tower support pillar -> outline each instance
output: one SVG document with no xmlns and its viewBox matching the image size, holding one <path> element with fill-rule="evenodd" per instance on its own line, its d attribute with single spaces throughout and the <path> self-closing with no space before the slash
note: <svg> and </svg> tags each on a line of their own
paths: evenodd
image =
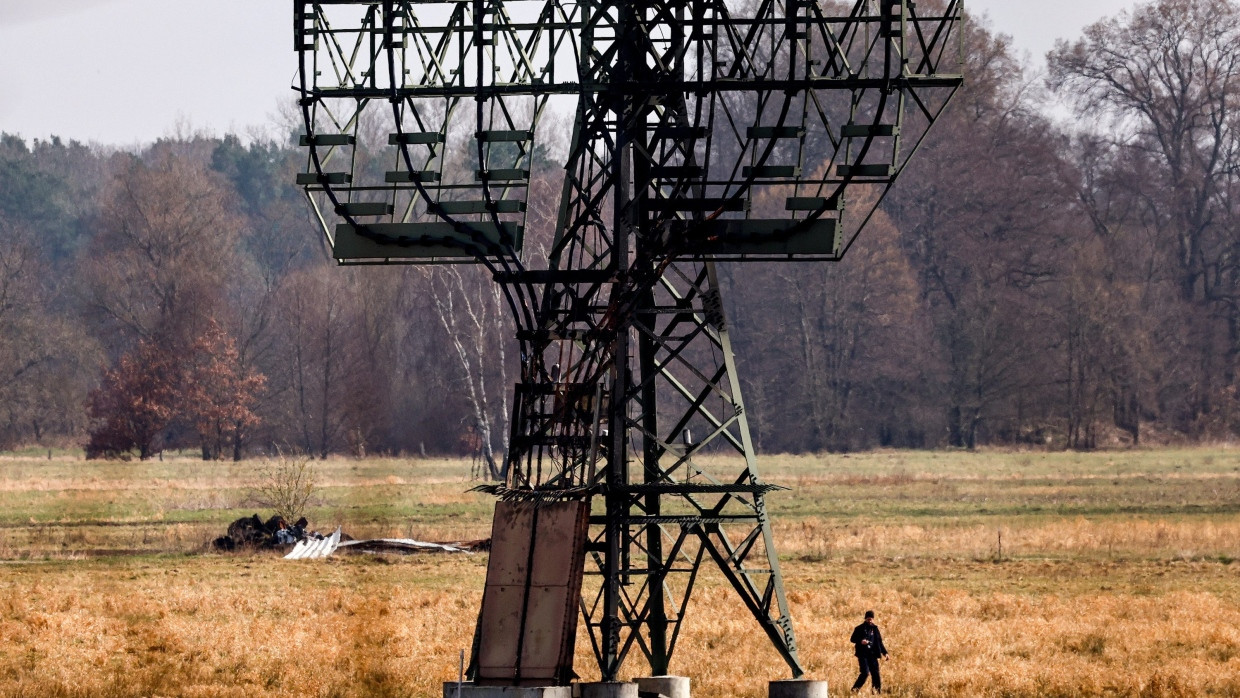
<svg viewBox="0 0 1240 698">
<path fill-rule="evenodd" d="M 530 687 L 500 686 L 479 686 L 469 682 L 459 684 L 455 681 L 443 683 L 443 698 L 573 698 L 572 686 L 552 686 Z"/>
<path fill-rule="evenodd" d="M 580 693 L 580 698 L 638 698 L 639 694 L 638 683 L 613 681 L 610 682 L 583 683 L 579 685 Z"/>
<path fill-rule="evenodd" d="M 769 698 L 829 698 L 828 685 L 827 681 L 793 680 L 770 681 L 769 688 Z"/>
<path fill-rule="evenodd" d="M 640 692 L 657 694 L 667 698 L 690 698 L 690 678 L 681 676 L 655 676 L 635 679 Z"/>
</svg>

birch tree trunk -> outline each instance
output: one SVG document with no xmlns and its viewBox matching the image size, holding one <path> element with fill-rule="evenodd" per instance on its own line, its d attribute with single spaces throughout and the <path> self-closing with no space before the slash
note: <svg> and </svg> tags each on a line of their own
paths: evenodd
<svg viewBox="0 0 1240 698">
<path fill-rule="evenodd" d="M 486 463 L 489 476 L 494 480 L 505 480 L 507 473 L 506 452 L 510 418 L 502 397 L 496 397 L 494 385 L 488 385 L 489 378 L 494 375 L 502 391 L 507 384 L 506 358 L 501 288 L 487 279 L 485 285 L 468 284 L 458 267 L 431 269 L 432 279 L 443 283 L 434 294 L 434 305 L 437 317 L 453 347 L 475 429 L 482 443 L 482 456 Z M 487 348 L 493 349 L 493 358 L 488 358 Z M 501 417 L 495 418 L 497 401 Z M 497 463 L 497 443 L 500 456 Z"/>
</svg>

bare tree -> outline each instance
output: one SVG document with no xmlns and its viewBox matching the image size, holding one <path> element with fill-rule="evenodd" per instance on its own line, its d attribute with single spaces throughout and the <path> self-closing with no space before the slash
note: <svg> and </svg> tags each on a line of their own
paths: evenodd
<svg viewBox="0 0 1240 698">
<path fill-rule="evenodd" d="M 74 435 L 82 429 L 81 408 L 92 376 L 87 376 L 88 368 L 96 363 L 95 347 L 78 325 L 62 314 L 53 302 L 52 274 L 32 232 L 22 225 L 10 223 L 0 216 L 0 443 L 12 445 L 28 438 L 40 443 L 49 435 Z"/>
<path fill-rule="evenodd" d="M 407 268 L 390 267 L 352 276 L 348 283 L 355 300 L 353 306 L 358 361 L 350 379 L 352 387 L 346 399 L 346 438 L 350 452 L 359 457 L 386 439 L 389 426 L 395 418 L 395 394 L 409 389 L 407 376 L 402 377 L 398 362 L 407 298 L 406 286 L 414 277 Z"/>
<path fill-rule="evenodd" d="M 1051 85 L 1071 98 L 1082 113 L 1098 116 L 1099 133 L 1090 135 L 1087 156 L 1106 161 L 1100 178 L 1086 179 L 1083 196 L 1096 230 L 1113 248 L 1122 245 L 1136 227 L 1150 229 L 1168 263 L 1166 270 L 1185 305 L 1178 315 L 1193 318 L 1181 331 L 1191 335 L 1194 357 L 1175 356 L 1180 368 L 1191 367 L 1194 374 L 1183 381 L 1187 399 L 1180 417 L 1182 425 L 1199 421 L 1236 387 L 1240 342 L 1240 239 L 1235 233 L 1240 212 L 1240 38 L 1240 5 L 1230 0 L 1156 0 L 1087 28 L 1083 39 L 1071 44 L 1062 41 L 1049 56 Z M 1146 273 L 1154 284 L 1162 280 Z M 1148 267 L 1158 273 L 1163 265 Z"/>
<path fill-rule="evenodd" d="M 843 264 L 778 265 L 745 269 L 732 276 L 746 279 L 743 285 L 729 289 L 731 295 L 741 294 L 739 317 L 734 316 L 734 336 L 754 390 L 745 393 L 759 413 L 757 426 L 765 443 L 778 449 L 848 451 L 891 442 L 901 416 L 892 403 L 907 401 L 907 393 L 892 386 L 915 382 L 920 350 L 926 337 L 915 280 L 898 243 L 898 232 L 885 215 L 878 213 Z"/>
<path fill-rule="evenodd" d="M 197 327 L 220 306 L 225 281 L 236 266 L 236 247 L 243 221 L 234 213 L 227 189 L 203 167 L 185 158 L 164 154 L 148 163 L 133 157 L 109 184 L 97 223 L 98 231 L 82 263 L 87 289 L 86 304 L 92 315 L 104 318 L 105 328 L 123 337 L 147 339 L 160 337 L 185 346 Z"/>
<path fill-rule="evenodd" d="M 472 426 L 481 442 L 482 455 L 492 479 L 504 479 L 506 466 L 497 463 L 496 454 L 500 454 L 500 462 L 507 463 L 502 454 L 506 452 L 510 417 L 504 399 L 508 385 L 505 345 L 509 342 L 505 306 L 499 285 L 486 278 L 469 278 L 456 266 L 429 270 L 428 277 L 434 312 L 449 341 L 470 411 Z"/>
<path fill-rule="evenodd" d="M 325 266 L 295 272 L 286 279 L 280 294 L 282 344 L 285 352 L 281 360 L 284 371 L 277 370 L 272 379 L 284 381 L 285 425 L 296 434 L 296 440 L 304 451 L 324 459 L 342 443 L 346 429 L 345 403 L 350 388 L 349 375 L 357 357 L 351 294 L 343 286 L 340 272 Z"/>
<path fill-rule="evenodd" d="M 972 447 L 990 436 L 1007 439 L 1023 430 L 1032 396 L 1052 389 L 1055 371 L 1048 309 L 1064 259 L 1069 258 L 1075 229 L 1070 214 L 1073 192 L 1068 185 L 1070 171 L 1060 151 L 1058 135 L 1034 105 L 1035 89 L 1011 54 L 1006 39 L 975 26 L 966 45 L 966 86 L 885 205 L 901 232 L 902 246 L 914 269 L 925 310 L 934 328 L 941 371 L 929 377 L 943 411 L 947 442 L 953 446 Z"/>
</svg>

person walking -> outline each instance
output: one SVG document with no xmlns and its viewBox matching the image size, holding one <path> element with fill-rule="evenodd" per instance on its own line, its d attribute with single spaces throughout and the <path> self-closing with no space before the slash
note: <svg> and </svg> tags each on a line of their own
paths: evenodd
<svg viewBox="0 0 1240 698">
<path fill-rule="evenodd" d="M 874 622 L 875 613 L 871 610 L 865 613 L 864 622 L 856 627 L 851 636 L 850 641 L 855 645 L 855 654 L 859 662 L 860 674 L 852 688 L 852 692 L 856 693 L 862 688 L 868 678 L 872 677 L 871 685 L 875 693 L 881 693 L 881 677 L 879 665 L 879 657 L 886 658 L 888 653 L 885 647 L 878 627 Z"/>
</svg>

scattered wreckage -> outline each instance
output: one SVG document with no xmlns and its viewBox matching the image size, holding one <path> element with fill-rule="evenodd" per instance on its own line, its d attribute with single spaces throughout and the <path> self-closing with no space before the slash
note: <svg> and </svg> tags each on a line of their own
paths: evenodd
<svg viewBox="0 0 1240 698">
<path fill-rule="evenodd" d="M 323 535 L 316 531 L 307 531 L 308 523 L 304 516 L 291 526 L 280 516 L 273 516 L 265 522 L 257 514 L 234 521 L 228 528 L 227 534 L 213 540 L 212 548 L 219 551 L 232 551 L 244 548 L 289 549 L 284 559 L 310 559 L 327 557 L 339 552 L 378 554 L 405 554 L 428 552 L 467 553 L 489 550 L 490 539 L 442 543 L 427 542 L 401 538 L 355 540 L 339 527 L 330 535 Z"/>
<path fill-rule="evenodd" d="M 240 548 L 273 548 L 285 545 L 291 545 L 308 538 L 324 538 L 316 532 L 307 532 L 308 521 L 303 517 L 290 527 L 282 516 L 274 515 L 265 522 L 255 513 L 253 516 L 238 519 L 229 525 L 226 535 L 215 539 L 212 544 L 213 550 L 230 551 Z"/>
</svg>

